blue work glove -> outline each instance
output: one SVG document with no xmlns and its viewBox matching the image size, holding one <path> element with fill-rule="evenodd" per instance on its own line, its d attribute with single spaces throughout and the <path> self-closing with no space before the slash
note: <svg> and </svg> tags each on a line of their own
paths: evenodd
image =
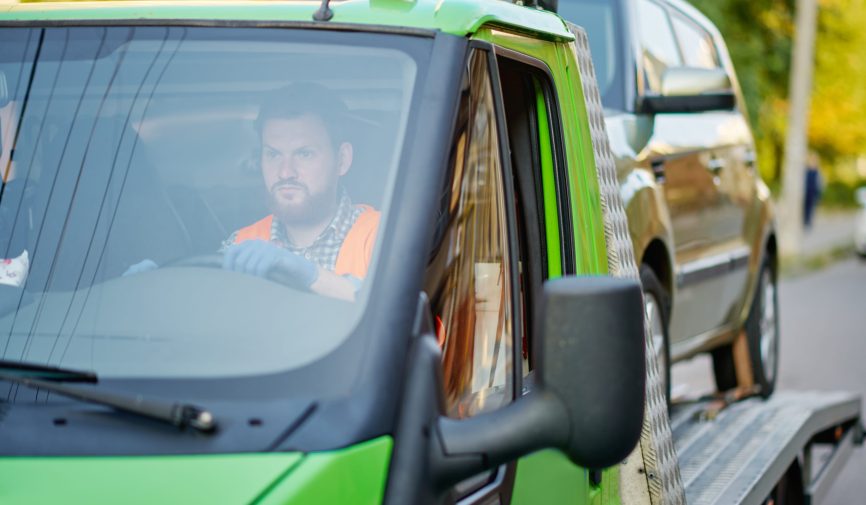
<svg viewBox="0 0 866 505">
<path fill-rule="evenodd" d="M 123 272 L 122 276 L 132 275 L 154 270 L 158 268 L 158 264 L 153 261 L 149 259 L 144 260 L 132 265 Z"/>
<path fill-rule="evenodd" d="M 225 252 L 223 260 L 223 268 L 229 270 L 265 278 L 273 270 L 281 270 L 300 282 L 304 287 L 309 287 L 318 279 L 318 267 L 311 261 L 265 240 L 248 240 L 229 247 Z"/>
</svg>

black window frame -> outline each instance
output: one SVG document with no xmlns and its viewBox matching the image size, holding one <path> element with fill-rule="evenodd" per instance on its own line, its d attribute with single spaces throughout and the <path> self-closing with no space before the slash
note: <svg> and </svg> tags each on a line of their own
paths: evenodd
<svg viewBox="0 0 866 505">
<path fill-rule="evenodd" d="M 493 99 L 499 149 L 501 175 L 503 184 L 507 238 L 509 248 L 507 262 L 512 289 L 510 290 L 512 309 L 512 367 L 513 380 L 512 403 L 521 396 L 522 386 L 522 363 L 519 359 L 524 330 L 519 287 L 519 258 L 516 227 L 517 223 L 515 212 L 515 190 L 512 177 L 513 171 L 510 154 L 510 147 L 499 72 L 494 45 L 485 41 L 471 40 L 468 45 L 464 62 L 464 69 L 476 51 L 483 52 L 486 57 Z M 484 479 L 482 474 L 473 478 L 478 480 L 480 485 L 471 486 L 460 495 L 455 495 L 451 497 L 461 505 L 472 505 L 484 503 L 497 496 L 501 503 L 510 503 L 516 472 L 516 460 L 485 473 L 488 477 Z M 445 179 L 445 184 L 450 185 L 452 175 L 449 167 L 448 173 Z M 509 404 L 499 408 L 506 408 Z"/>
<path fill-rule="evenodd" d="M 520 201 L 523 224 L 515 221 L 516 233 L 524 232 L 528 237 L 521 241 L 516 251 L 530 258 L 541 258 L 541 269 L 530 266 L 524 274 L 529 273 L 525 295 L 525 313 L 530 321 L 526 324 L 530 372 L 534 367 L 531 335 L 536 300 L 540 299 L 542 285 L 549 277 L 548 253 L 545 228 L 545 199 L 540 168 L 541 150 L 538 140 L 539 125 L 537 119 L 532 122 L 530 145 L 532 166 L 512 168 L 512 176 L 519 187 L 515 189 L 523 196 Z M 555 81 L 548 65 L 536 58 L 501 46 L 495 46 L 497 60 L 524 67 L 515 71 L 525 72 L 537 82 L 544 97 L 551 145 L 556 196 L 560 245 L 561 268 L 564 275 L 576 274 L 576 262 L 571 197 L 568 179 L 568 166 L 565 160 L 563 127 L 558 95 L 556 91 Z M 534 190 L 531 198 L 526 198 L 527 186 Z M 534 227 L 534 233 L 529 230 Z"/>
</svg>

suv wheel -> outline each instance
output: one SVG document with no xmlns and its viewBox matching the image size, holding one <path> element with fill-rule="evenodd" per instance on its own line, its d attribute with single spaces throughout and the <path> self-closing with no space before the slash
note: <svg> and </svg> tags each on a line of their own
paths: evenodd
<svg viewBox="0 0 866 505">
<path fill-rule="evenodd" d="M 670 409 L 670 358 L 668 332 L 668 328 L 670 305 L 670 298 L 666 291 L 652 269 L 646 265 L 641 265 L 640 272 L 641 283 L 644 291 L 645 308 L 648 324 L 649 334 L 652 338 L 658 370 L 662 384 L 662 388 L 669 411 Z"/>
<path fill-rule="evenodd" d="M 765 259 L 760 272 L 757 289 L 745 327 L 749 346 L 749 350 L 755 383 L 760 386 L 760 393 L 765 399 L 771 395 L 775 387 L 778 368 L 779 329 L 776 275 L 769 259 Z"/>
<path fill-rule="evenodd" d="M 759 386 L 761 397 L 768 398 L 775 389 L 778 365 L 779 331 L 777 283 L 776 273 L 768 257 L 763 263 L 759 275 L 755 293 L 745 327 L 750 360 L 755 384 Z M 728 391 L 737 387 L 736 371 L 731 344 L 712 351 L 716 384 L 719 391 Z"/>
</svg>

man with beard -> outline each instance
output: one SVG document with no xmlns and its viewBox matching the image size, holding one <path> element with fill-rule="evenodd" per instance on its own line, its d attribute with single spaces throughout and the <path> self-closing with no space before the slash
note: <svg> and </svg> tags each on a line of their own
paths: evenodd
<svg viewBox="0 0 866 505">
<path fill-rule="evenodd" d="M 325 87 L 309 83 L 299 83 L 271 92 L 262 105 L 256 123 L 261 139 L 261 168 L 271 214 L 255 223 L 234 232 L 223 244 L 224 269 L 265 277 L 277 269 L 314 292 L 351 300 L 367 272 L 381 214 L 369 206 L 353 204 L 340 181 L 352 166 L 353 148 L 343 130 L 348 117 L 346 105 Z"/>
</svg>

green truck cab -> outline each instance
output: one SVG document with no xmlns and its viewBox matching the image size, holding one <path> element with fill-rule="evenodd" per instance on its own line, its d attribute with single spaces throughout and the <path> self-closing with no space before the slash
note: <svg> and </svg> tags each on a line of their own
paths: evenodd
<svg viewBox="0 0 866 505">
<path fill-rule="evenodd" d="M 523 503 L 618 503 L 620 481 L 617 465 L 633 451 L 644 423 L 645 365 L 643 306 L 638 280 L 609 276 L 614 250 L 605 213 L 619 203 L 603 199 L 596 163 L 600 117 L 591 125 L 589 103 L 600 113 L 586 47 L 556 14 L 499 1 L 349 1 L 324 6 L 309 2 L 86 2 L 0 4 L 3 163 L 2 236 L 9 279 L 0 286 L 3 416 L 0 440 L 0 500 L 4 503 Z M 347 298 L 302 287 L 289 275 L 247 275 L 225 269 L 220 257 L 240 229 L 266 216 L 277 190 L 262 184 L 262 165 L 283 155 L 297 172 L 325 154 L 306 144 L 283 151 L 260 138 L 264 96 L 301 82 L 329 95 L 312 108 L 343 104 L 338 120 L 325 124 L 338 169 L 340 197 L 379 210 L 380 219 L 367 272 L 352 278 L 356 290 Z M 298 175 L 288 192 L 315 194 L 313 185 Z M 328 261 L 336 263 L 334 245 L 314 250 Z"/>
</svg>

